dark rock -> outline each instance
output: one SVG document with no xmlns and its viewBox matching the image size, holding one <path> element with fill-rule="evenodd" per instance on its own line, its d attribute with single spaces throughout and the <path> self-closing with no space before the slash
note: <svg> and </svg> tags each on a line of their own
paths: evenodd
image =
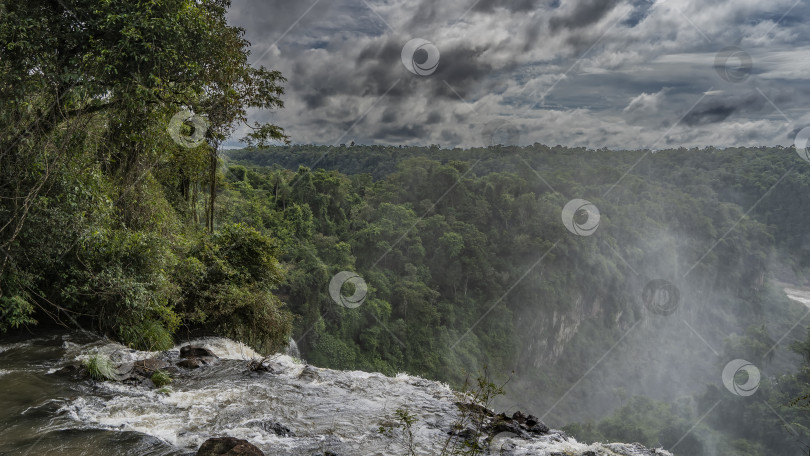
<svg viewBox="0 0 810 456">
<path fill-rule="evenodd" d="M 189 369 L 195 369 L 201 367 L 202 363 L 199 359 L 195 358 L 191 358 L 193 359 L 185 359 L 177 363 L 177 366 Z"/>
<path fill-rule="evenodd" d="M 139 360 L 134 362 L 133 368 L 137 371 L 142 371 L 146 375 L 151 376 L 154 372 L 165 369 L 171 365 L 168 361 L 154 358 Z"/>
<path fill-rule="evenodd" d="M 524 439 L 529 439 L 548 434 L 551 430 L 534 415 L 525 415 L 518 410 L 510 417 L 503 413 L 496 414 L 491 410 L 479 404 L 455 402 L 461 412 L 473 417 L 473 422 L 483 418 L 483 428 L 479 431 L 469 428 L 451 430 L 448 434 L 453 435 L 458 438 L 472 442 L 476 442 L 479 438 L 484 437 L 487 444 L 491 444 L 496 437 L 507 435 Z"/>
<path fill-rule="evenodd" d="M 187 345 L 180 348 L 180 357 L 185 359 L 176 364 L 180 367 L 189 369 L 193 369 L 214 364 L 218 361 L 218 357 L 210 350 L 201 346 Z"/>
<path fill-rule="evenodd" d="M 253 360 L 249 363 L 248 368 L 249 372 L 264 372 L 274 374 L 279 374 L 283 372 L 283 370 L 277 369 L 267 361 L 267 358 L 263 359 L 259 359 Z"/>
<path fill-rule="evenodd" d="M 273 423 L 269 430 L 272 430 L 275 434 L 279 436 L 286 437 L 294 436 L 294 433 L 288 428 L 279 423 L 275 422 L 277 423 Z"/>
<path fill-rule="evenodd" d="M 180 348 L 180 358 L 197 358 L 206 357 L 217 358 L 217 356 L 210 350 L 202 346 L 192 345 L 187 345 Z"/>
<path fill-rule="evenodd" d="M 495 417 L 490 425 L 488 430 L 490 434 L 498 434 L 504 432 L 508 432 L 522 437 L 526 434 L 521 427 L 520 423 L 516 420 L 508 418 L 505 414 L 502 413 L 495 416 Z"/>
<path fill-rule="evenodd" d="M 546 434 L 551 430 L 548 426 L 541 422 L 538 423 L 528 428 L 528 432 L 535 434 Z"/>
<path fill-rule="evenodd" d="M 293 432 L 288 428 L 280 423 L 270 420 L 266 420 L 262 421 L 252 421 L 247 424 L 263 429 L 266 432 L 271 432 L 281 437 L 291 437 L 295 436 L 294 432 Z"/>
<path fill-rule="evenodd" d="M 195 357 L 182 360 L 176 364 L 177 366 L 189 369 L 193 369 L 214 364 L 217 362 L 217 358 L 205 357 Z"/>
<path fill-rule="evenodd" d="M 524 415 L 522 412 L 518 411 L 513 414 L 511 418 L 502 413 L 496 416 L 491 423 L 489 432 L 492 434 L 502 432 L 510 432 L 525 438 L 534 435 L 547 434 L 550 429 L 541 421 L 536 417 L 532 415 Z"/>
<path fill-rule="evenodd" d="M 138 384 L 151 387 L 153 385 L 150 379 L 155 372 L 171 367 L 170 362 L 154 358 L 139 360 L 132 362 L 126 362 L 116 367 L 116 379 L 127 383 Z"/>
<path fill-rule="evenodd" d="M 222 437 L 218 438 L 212 438 L 205 441 L 197 451 L 196 456 L 265 456 L 264 453 L 255 446 L 245 440 L 228 437 Z"/>
<path fill-rule="evenodd" d="M 465 429 L 450 431 L 448 434 L 456 437 L 462 440 L 471 442 L 475 441 L 476 437 L 476 431 L 471 428 L 463 428 Z"/>
<path fill-rule="evenodd" d="M 550 429 L 543 422 L 539 420 L 536 416 L 532 415 L 525 416 L 519 410 L 513 414 L 512 419 L 513 420 L 519 423 L 522 428 L 529 432 L 533 434 L 544 434 L 548 433 Z"/>
<path fill-rule="evenodd" d="M 456 402 L 455 404 L 461 411 L 465 411 L 471 414 L 476 417 L 491 417 L 495 414 L 489 409 L 481 405 L 473 403 L 468 403 Z"/>
</svg>

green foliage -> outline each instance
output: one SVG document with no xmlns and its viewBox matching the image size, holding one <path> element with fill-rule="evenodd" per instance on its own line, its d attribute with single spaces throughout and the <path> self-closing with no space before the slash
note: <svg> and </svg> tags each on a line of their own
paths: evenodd
<svg viewBox="0 0 810 456">
<path fill-rule="evenodd" d="M 0 296 L 0 314 L 3 318 L 0 318 L 0 331 L 4 332 L 10 328 L 16 328 L 22 325 L 36 324 L 37 322 L 32 316 L 35 310 L 32 304 L 21 296 L 16 295 L 14 296 Z"/>
<path fill-rule="evenodd" d="M 766 360 L 772 360 L 775 352 L 771 349 L 776 345 L 776 341 L 770 337 L 764 325 L 757 327 L 753 326 L 746 328 L 743 335 L 732 334 L 726 339 L 724 351 L 728 354 L 730 359 L 761 359 L 767 356 Z"/>
<path fill-rule="evenodd" d="M 229 152 L 237 170 L 228 174 L 228 216 L 281 238 L 280 260 L 290 271 L 278 289 L 299 319 L 293 329 L 305 359 L 327 367 L 413 373 L 463 386 L 462 372 L 487 364 L 500 372 L 521 365 L 516 395 L 545 391 L 537 397 L 560 397 L 624 332 L 646 314 L 637 296 L 648 277 L 674 277 L 691 270 L 680 287 L 683 301 L 716 300 L 716 307 L 696 310 L 698 318 L 719 319 L 745 329 L 725 340 L 726 355 L 748 359 L 775 355 L 769 331 L 761 325 L 772 316 L 793 319 L 782 292 L 764 283 L 769 259 L 780 254 L 793 268 L 799 282 L 810 254 L 802 242 L 801 222 L 786 226 L 780 221 L 787 210 L 794 219 L 802 204 L 810 204 L 810 170 L 798 166 L 746 217 L 742 216 L 798 159 L 792 151 L 781 147 L 660 151 L 635 165 L 644 151 L 593 151 L 536 145 L 515 149 L 431 149 L 415 147 L 367 146 L 340 147 L 290 146 Z M 582 426 L 584 435 L 597 439 L 638 440 L 654 446 L 674 445 L 714 402 L 697 396 L 689 406 L 622 399 L 623 418 Z M 773 422 L 774 435 L 750 429 L 749 437 L 707 424 L 677 443 L 679 452 L 748 451 L 753 455 L 763 448 L 780 448 L 781 424 Z M 565 343 L 565 362 L 549 366 L 522 354 L 516 335 L 551 334 L 547 339 L 528 342 L 555 344 L 549 320 L 583 311 L 595 313 L 583 321 L 573 339 Z M 603 213 L 598 235 L 587 239 L 569 236 L 559 222 L 560 209 L 569 200 L 563 196 L 586 195 Z M 330 278 L 340 270 L 358 271 L 371 291 L 359 309 L 338 307 L 326 293 Z M 595 405 L 571 397 L 557 409 L 570 412 Z M 780 403 L 774 398 L 770 404 L 778 410 L 798 394 Z M 333 171 L 304 166 L 321 158 L 318 164 Z M 526 164 L 538 171 L 549 185 L 539 180 Z M 621 186 L 611 187 L 631 167 Z M 534 268 L 530 268 L 546 250 L 550 253 Z M 647 406 L 662 418 L 642 412 Z M 611 198 L 595 197 L 611 189 Z M 462 178 L 475 160 L 481 161 Z M 631 272 L 617 256 L 635 268 Z"/>
<path fill-rule="evenodd" d="M 114 372 L 114 368 L 110 359 L 108 356 L 100 353 L 93 353 L 88 356 L 88 358 L 82 362 L 88 373 L 92 379 L 100 381 L 111 380 L 115 380 Z"/>
<path fill-rule="evenodd" d="M 151 375 L 151 380 L 158 389 L 161 389 L 172 382 L 173 379 L 171 377 L 166 371 L 158 370 Z"/>
<path fill-rule="evenodd" d="M 459 416 L 451 427 L 451 431 L 442 449 L 441 455 L 460 455 L 471 456 L 483 454 L 488 448 L 493 436 L 486 434 L 485 426 L 491 415 L 492 402 L 499 396 L 504 395 L 504 386 L 509 380 L 499 386 L 490 379 L 488 371 L 485 367 L 472 384 L 468 375 L 462 388 L 456 392 L 457 399 L 456 404 L 459 410 Z"/>
<path fill-rule="evenodd" d="M 396 428 L 401 432 L 400 442 L 408 456 L 416 456 L 414 438 L 413 426 L 417 421 L 417 417 L 406 408 L 400 407 L 394 413 L 395 422 L 387 422 L 381 425 L 378 429 L 379 433 L 389 438 L 394 438 Z"/>
<path fill-rule="evenodd" d="M 174 345 L 173 333 L 177 328 L 181 318 L 169 309 L 161 309 L 169 314 L 166 319 L 160 321 L 156 320 L 148 320 L 135 323 L 119 323 L 119 333 L 121 341 L 128 342 L 132 345 L 148 351 L 161 351 L 171 349 Z"/>
<path fill-rule="evenodd" d="M 178 304 L 184 318 L 202 326 L 212 332 L 244 341 L 262 351 L 272 351 L 286 345 L 292 322 L 292 317 L 272 291 L 283 279 L 283 270 L 276 258 L 278 246 L 271 238 L 250 227 L 240 224 L 224 225 L 214 236 L 203 236 L 199 242 L 192 247 L 188 257 L 175 271 L 175 280 L 181 289 Z"/>
<path fill-rule="evenodd" d="M 60 275 L 65 284 L 61 291 L 62 301 L 69 304 L 73 310 L 96 316 L 99 327 L 106 332 L 114 332 L 118 339 L 137 348 L 148 350 L 163 350 L 173 346 L 172 334 L 178 328 L 180 321 L 173 309 L 173 302 L 176 298 L 177 286 L 170 281 L 166 272 L 174 267 L 176 258 L 167 239 L 154 232 L 97 227 L 82 243 L 77 254 L 78 261 Z"/>
<path fill-rule="evenodd" d="M 202 234 L 203 222 L 213 232 L 218 210 L 214 201 L 223 184 L 217 152 L 220 142 L 240 124 L 246 124 L 248 108 L 282 108 L 283 77 L 276 71 L 249 66 L 244 31 L 227 23 L 226 14 L 230 2 L 173 0 L 34 2 L 11 0 L 3 3 L 0 25 L 0 98 L 4 99 L 0 125 L 0 332 L 46 320 L 75 327 L 89 327 L 139 349 L 160 350 L 171 347 L 181 324 L 192 330 L 208 330 L 238 338 L 264 349 L 276 347 L 290 335 L 290 316 L 271 293 L 281 273 L 268 239 L 244 229 L 226 227 L 221 233 Z M 171 117 L 186 108 L 206 117 L 210 127 L 204 133 L 203 143 L 191 148 L 174 142 L 168 128 Z M 249 144 L 286 138 L 278 126 L 251 124 Z M 199 309 L 185 298 L 196 294 L 201 298 Z M 209 271 L 200 277 L 190 277 L 195 268 Z M 182 123 L 179 134 L 190 134 L 190 126 Z"/>
<path fill-rule="evenodd" d="M 374 369 L 384 372 L 404 371 L 461 384 L 460 372 L 486 364 L 501 372 L 518 362 L 516 334 L 545 333 L 553 328 L 535 326 L 538 302 L 544 312 L 569 313 L 576 302 L 589 302 L 601 297 L 605 323 L 622 314 L 629 326 L 641 313 L 636 293 L 645 283 L 616 261 L 616 252 L 644 274 L 666 276 L 689 269 L 724 230 L 738 222 L 744 212 L 736 203 L 721 200 L 716 191 L 683 182 L 672 161 L 684 168 L 703 170 L 701 151 L 658 152 L 638 173 L 628 175 L 627 186 L 613 189 L 621 203 L 592 198 L 603 213 L 599 242 L 585 242 L 568 235 L 559 222 L 559 210 L 568 200 L 538 180 L 523 161 L 542 171 L 550 185 L 566 195 L 603 193 L 612 183 L 603 174 L 616 169 L 619 176 L 640 157 L 637 151 L 594 153 L 581 149 L 549 148 L 536 144 L 511 155 L 495 149 L 445 150 L 367 146 L 344 148 L 297 146 L 231 152 L 229 157 L 240 161 L 228 175 L 228 190 L 222 197 L 230 221 L 247 223 L 281 240 L 280 258 L 290 271 L 278 290 L 290 303 L 290 310 L 301 317 L 295 328 L 296 335 L 307 335 L 299 345 L 308 360 L 334 368 Z M 743 290 L 730 312 L 750 326 L 758 279 L 774 241 L 764 223 L 746 218 L 696 266 L 685 289 L 697 291 Z M 341 270 L 357 270 L 373 291 L 358 310 L 338 308 L 326 293 L 330 277 Z M 303 166 L 310 157 L 324 157 L 324 164 L 353 173 L 373 172 L 379 180 L 364 174 L 350 176 Z M 780 149 L 743 151 L 773 157 L 774 169 L 786 165 Z M 583 373 L 593 360 L 584 352 L 580 356 Z M 464 175 L 474 159 L 483 161 L 471 173 Z M 530 267 L 547 250 L 548 254 L 537 268 Z M 737 150 L 705 152 L 730 156 Z M 250 167 L 252 163 L 275 166 L 262 168 Z M 598 352 L 599 343 L 586 348 Z M 609 333 L 602 342 L 612 343 Z M 573 175 L 571 162 L 578 163 Z M 684 250 L 679 256 L 667 253 Z"/>
</svg>

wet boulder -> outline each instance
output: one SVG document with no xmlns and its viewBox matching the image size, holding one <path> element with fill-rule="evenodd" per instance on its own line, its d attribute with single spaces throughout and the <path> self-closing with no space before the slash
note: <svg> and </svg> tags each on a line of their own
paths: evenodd
<svg viewBox="0 0 810 456">
<path fill-rule="evenodd" d="M 512 415 L 512 420 L 519 424 L 521 428 L 531 434 L 539 435 L 548 433 L 550 429 L 541 421 L 536 416 L 530 415 L 525 415 L 519 411 L 517 411 Z"/>
<path fill-rule="evenodd" d="M 271 432 L 281 437 L 292 437 L 296 434 L 287 427 L 280 423 L 272 420 L 258 420 L 256 421 L 252 421 L 246 424 L 259 428 L 260 428 L 266 432 Z"/>
<path fill-rule="evenodd" d="M 148 384 L 152 386 L 151 381 L 151 377 L 155 372 L 174 369 L 170 362 L 165 360 L 154 358 L 138 360 L 132 364 L 132 369 L 130 372 L 131 379 L 142 385 Z"/>
<path fill-rule="evenodd" d="M 180 358 L 199 358 L 206 357 L 217 358 L 217 356 L 209 349 L 199 345 L 187 345 L 180 348 Z"/>
<path fill-rule="evenodd" d="M 183 358 L 177 365 L 187 369 L 193 369 L 214 364 L 218 361 L 218 357 L 210 350 L 202 346 L 187 345 L 180 348 L 180 357 Z"/>
<path fill-rule="evenodd" d="M 133 369 L 141 373 L 146 376 L 151 376 L 151 374 L 157 371 L 165 369 L 170 367 L 170 363 L 165 360 L 154 358 L 150 358 L 148 359 L 138 360 L 133 363 Z"/>
<path fill-rule="evenodd" d="M 548 433 L 550 429 L 541 421 L 536 417 L 532 415 L 525 415 L 521 412 L 517 411 L 510 417 L 503 413 L 498 414 L 494 416 L 487 427 L 487 431 L 493 435 L 505 432 L 514 434 L 523 438 L 527 438 Z"/>
<path fill-rule="evenodd" d="M 115 380 L 127 383 L 152 387 L 153 385 L 150 379 L 155 372 L 173 368 L 167 360 L 155 358 L 149 358 L 133 361 L 128 361 L 118 364 L 114 367 L 113 376 Z"/>
<path fill-rule="evenodd" d="M 218 438 L 210 438 L 203 443 L 197 452 L 195 456 L 264 456 L 264 453 L 248 441 L 231 437 L 220 437 Z"/>
<path fill-rule="evenodd" d="M 216 362 L 216 358 L 187 358 L 189 359 L 184 359 L 177 363 L 177 366 L 182 367 L 188 369 L 193 369 L 214 364 Z"/>
</svg>

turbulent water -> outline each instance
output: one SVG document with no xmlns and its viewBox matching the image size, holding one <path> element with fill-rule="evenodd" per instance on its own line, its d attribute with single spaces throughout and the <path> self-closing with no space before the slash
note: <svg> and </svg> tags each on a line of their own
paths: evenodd
<svg viewBox="0 0 810 456">
<path fill-rule="evenodd" d="M 802 290 L 791 288 L 784 288 L 786 295 L 792 300 L 802 303 L 810 309 L 810 291 L 806 290 Z"/>
<path fill-rule="evenodd" d="M 458 417 L 455 394 L 446 385 L 403 374 L 393 378 L 373 373 L 322 369 L 309 366 L 286 354 L 279 354 L 269 362 L 270 372 L 251 372 L 247 362 L 258 355 L 250 348 L 226 339 L 206 339 L 193 342 L 207 347 L 222 359 L 219 363 L 177 375 L 168 392 L 157 392 L 154 388 L 78 379 L 61 368 L 74 365 L 96 350 L 107 354 L 120 363 L 152 356 L 176 362 L 180 347 L 161 353 L 136 352 L 110 342 L 72 333 L 0 343 L 0 454 L 43 455 L 191 455 L 208 437 L 228 435 L 248 440 L 269 455 L 312 455 L 316 454 L 359 455 L 407 455 L 401 433 L 389 438 L 379 433 L 379 426 L 394 422 L 394 410 L 405 407 L 419 419 L 414 425 L 415 454 L 439 454 L 451 427 Z M 589 445 L 579 443 L 556 430 L 527 441 L 503 435 L 496 437 L 497 454 L 536 455 L 616 455 L 669 455 L 663 451 L 651 451 L 631 444 Z"/>
</svg>

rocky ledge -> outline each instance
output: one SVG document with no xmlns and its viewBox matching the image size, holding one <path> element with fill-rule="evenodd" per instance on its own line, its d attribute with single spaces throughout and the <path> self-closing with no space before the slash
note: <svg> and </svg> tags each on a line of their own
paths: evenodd
<svg viewBox="0 0 810 456">
<path fill-rule="evenodd" d="M 196 456 L 255 456 L 264 454 L 314 456 L 441 454 L 449 446 L 459 448 L 478 446 L 486 454 L 554 456 L 672 456 L 668 451 L 647 448 L 635 443 L 581 443 L 561 431 L 552 429 L 533 415 L 516 412 L 509 416 L 471 402 L 444 384 L 402 374 L 392 378 L 373 373 L 322 369 L 283 354 L 262 358 L 247 348 L 226 339 L 206 339 L 158 353 L 135 352 L 119 346 L 103 348 L 115 362 L 116 381 L 98 382 L 92 390 L 99 396 L 79 398 L 62 409 L 84 423 L 104 428 L 142 432 L 159 438 L 185 451 L 196 451 Z M 153 382 L 155 371 L 171 374 L 171 386 L 158 388 Z M 74 367 L 57 371 L 79 376 L 81 370 Z"/>
</svg>

